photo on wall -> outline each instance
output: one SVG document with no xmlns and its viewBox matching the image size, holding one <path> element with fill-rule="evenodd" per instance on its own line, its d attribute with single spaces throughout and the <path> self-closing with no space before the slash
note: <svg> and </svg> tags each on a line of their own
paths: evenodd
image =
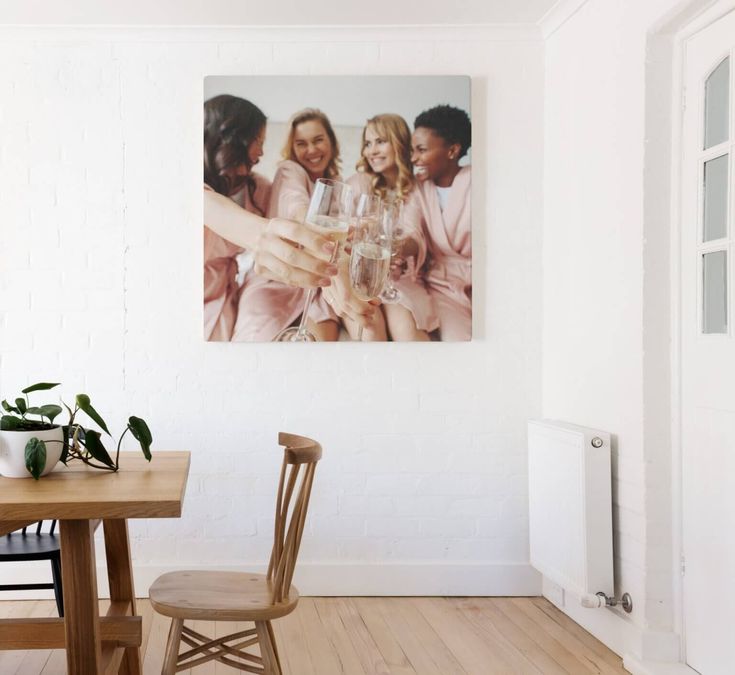
<svg viewBox="0 0 735 675">
<path fill-rule="evenodd" d="M 206 341 L 256 342 L 279 341 L 466 341 L 472 338 L 471 149 L 470 78 L 465 76 L 211 76 L 204 78 L 203 215 L 204 295 L 202 309 Z"/>
</svg>

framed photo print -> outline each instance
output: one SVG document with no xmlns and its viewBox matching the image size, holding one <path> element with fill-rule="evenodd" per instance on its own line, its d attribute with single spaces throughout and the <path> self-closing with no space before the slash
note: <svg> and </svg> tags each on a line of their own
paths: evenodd
<svg viewBox="0 0 735 675">
<path fill-rule="evenodd" d="M 470 78 L 462 76 L 210 76 L 204 81 L 204 311 L 204 339 L 211 341 L 462 341 L 472 337 L 471 150 Z"/>
</svg>

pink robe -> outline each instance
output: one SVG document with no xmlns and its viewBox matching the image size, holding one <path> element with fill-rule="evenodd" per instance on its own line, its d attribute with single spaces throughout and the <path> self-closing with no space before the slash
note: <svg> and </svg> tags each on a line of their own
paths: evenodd
<svg viewBox="0 0 735 675">
<path fill-rule="evenodd" d="M 430 332 L 439 327 L 439 320 L 432 301 L 425 286 L 422 271 L 426 260 L 427 248 L 425 236 L 423 230 L 423 218 L 418 190 L 414 188 L 409 194 L 404 203 L 402 213 L 402 225 L 408 232 L 408 236 L 418 244 L 418 253 L 417 258 L 400 277 L 392 283 L 401 292 L 401 299 L 397 304 L 409 310 L 413 316 L 417 329 Z M 357 193 L 371 193 L 371 175 L 360 172 L 350 177 L 347 181 Z"/>
<path fill-rule="evenodd" d="M 213 232 L 205 223 L 203 248 L 204 266 L 204 338 L 209 341 L 227 341 L 231 339 L 237 316 L 241 290 L 236 278 L 238 271 L 236 256 L 243 252 L 242 248 L 231 243 Z M 257 174 L 253 174 L 256 186 L 252 202 L 247 187 L 231 197 L 240 207 L 257 214 L 264 213 L 270 193 L 270 181 Z M 205 185 L 205 190 L 212 190 L 209 186 Z"/>
<path fill-rule="evenodd" d="M 306 295 L 305 290 L 265 278 L 250 271 L 247 277 L 240 297 L 237 318 L 231 341 L 242 341 L 255 342 L 270 341 L 282 330 L 293 324 L 302 312 Z M 270 198 L 266 213 L 268 218 L 276 217 L 300 221 L 309 205 L 313 184 L 304 168 L 292 160 L 285 160 L 279 163 L 270 192 Z M 310 318 L 317 322 L 329 319 L 338 320 L 335 314 L 318 292 L 309 311 Z"/>
<path fill-rule="evenodd" d="M 470 201 L 471 181 L 471 168 L 467 166 L 462 168 L 453 181 L 449 194 L 446 210 L 442 213 L 435 185 L 430 180 L 420 183 L 420 202 L 424 214 L 428 248 L 428 258 L 425 275 L 426 284 L 440 319 L 440 336 L 443 341 L 472 340 L 472 296 L 471 205 Z"/>
</svg>

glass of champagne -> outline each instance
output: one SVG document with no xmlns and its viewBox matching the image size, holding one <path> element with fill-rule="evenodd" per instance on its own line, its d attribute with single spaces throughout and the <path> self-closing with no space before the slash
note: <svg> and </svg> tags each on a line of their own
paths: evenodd
<svg viewBox="0 0 735 675">
<path fill-rule="evenodd" d="M 394 278 L 394 271 L 397 267 L 398 275 L 400 277 L 400 270 L 399 266 L 402 262 L 400 255 L 407 238 L 406 231 L 402 224 L 403 207 L 401 202 L 397 201 L 393 201 L 385 204 L 384 208 L 385 212 L 384 217 L 388 219 L 387 223 L 392 244 L 391 247 L 391 262 L 385 285 L 379 296 L 382 302 L 389 304 L 393 304 L 397 303 L 402 299 L 402 295 L 399 289 L 393 284 Z"/>
<path fill-rule="evenodd" d="M 386 217 L 386 210 L 379 207 L 377 218 L 359 219 L 352 244 L 352 248 L 350 260 L 350 279 L 353 291 L 356 297 L 366 302 L 378 297 L 385 283 L 389 269 L 391 252 L 390 228 L 391 224 L 390 217 Z M 357 340 L 362 341 L 363 327 L 359 326 Z"/>
<path fill-rule="evenodd" d="M 317 179 L 311 196 L 309 206 L 304 221 L 306 227 L 316 233 L 337 243 L 331 259 L 332 263 L 336 262 L 347 237 L 353 209 L 352 189 L 347 184 L 327 179 Z M 314 342 L 318 340 L 306 327 L 308 314 L 316 289 L 308 289 L 304 307 L 298 327 L 293 326 L 281 331 L 273 341 Z"/>
</svg>

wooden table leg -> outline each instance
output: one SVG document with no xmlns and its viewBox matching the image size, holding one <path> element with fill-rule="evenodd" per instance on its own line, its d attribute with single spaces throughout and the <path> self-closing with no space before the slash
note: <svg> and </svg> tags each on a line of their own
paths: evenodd
<svg viewBox="0 0 735 675">
<path fill-rule="evenodd" d="M 60 527 L 63 589 L 65 612 L 64 624 L 67 665 L 67 672 L 76 675 L 98 675 L 101 663 L 101 652 L 96 571 L 93 533 L 94 529 L 89 520 L 61 520 Z"/>
<path fill-rule="evenodd" d="M 110 595 L 111 601 L 120 601 L 129 602 L 131 614 L 136 616 L 136 608 L 131 556 L 130 550 L 127 521 L 123 519 L 103 520 Z M 135 646 L 129 646 L 126 650 L 118 672 L 121 675 L 141 675 L 142 670 L 140 648 Z"/>
</svg>

